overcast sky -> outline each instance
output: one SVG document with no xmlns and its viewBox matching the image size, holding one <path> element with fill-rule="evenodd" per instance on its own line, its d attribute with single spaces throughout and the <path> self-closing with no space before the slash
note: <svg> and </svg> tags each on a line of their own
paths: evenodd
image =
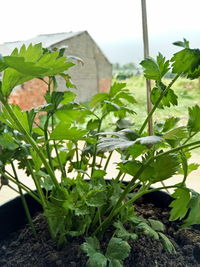
<svg viewBox="0 0 200 267">
<path fill-rule="evenodd" d="M 101 43 L 110 42 L 133 38 L 137 39 L 142 38 L 141 25 L 141 0 L 58 0 L 54 1 L 48 0 L 2 0 L 0 3 L 1 10 L 0 21 L 0 43 L 10 41 L 21 40 L 31 38 L 38 34 L 47 33 L 87 30 L 96 41 Z M 159 38 L 161 34 L 180 33 L 181 36 L 186 32 L 190 31 L 200 33 L 200 0 L 146 0 L 148 9 L 149 36 Z"/>
</svg>

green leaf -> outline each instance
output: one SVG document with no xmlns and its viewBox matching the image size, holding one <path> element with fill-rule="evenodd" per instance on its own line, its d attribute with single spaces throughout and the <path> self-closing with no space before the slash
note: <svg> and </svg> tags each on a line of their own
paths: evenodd
<svg viewBox="0 0 200 267">
<path fill-rule="evenodd" d="M 86 196 L 86 204 L 89 206 L 96 207 L 100 207 L 107 203 L 106 202 L 107 198 L 106 193 L 104 189 L 94 189 L 90 191 Z"/>
<path fill-rule="evenodd" d="M 167 62 L 161 53 L 158 54 L 156 61 L 154 59 L 150 59 L 150 58 L 144 60 L 140 63 L 144 69 L 144 75 L 147 79 L 151 79 L 155 80 L 160 81 L 164 75 L 168 72 L 169 68 L 169 63 L 168 59 Z"/>
<path fill-rule="evenodd" d="M 7 68 L 4 72 L 3 78 L 2 81 L 2 92 L 5 97 L 8 97 L 10 93 L 14 87 L 23 83 L 34 78 L 35 77 L 30 75 L 28 76 L 19 72 L 15 70 L 10 68 Z"/>
<path fill-rule="evenodd" d="M 148 221 L 150 224 L 150 225 L 153 229 L 153 230 L 157 231 L 161 231 L 164 232 L 165 228 L 164 224 L 160 221 L 152 219 L 148 219 Z"/>
<path fill-rule="evenodd" d="M 43 53 L 42 44 L 40 43 L 37 44 L 33 46 L 31 43 L 26 49 L 26 46 L 24 45 L 23 44 L 19 51 L 17 48 L 14 49 L 11 55 L 11 56 L 20 57 L 24 57 L 26 61 L 31 62 L 36 62 L 41 57 Z"/>
<path fill-rule="evenodd" d="M 199 168 L 200 164 L 196 163 L 190 163 L 192 164 L 188 164 L 187 168 L 187 172 L 188 176 L 190 172 L 191 173 L 193 171 L 197 170 Z M 184 173 L 182 169 L 180 169 L 178 173 L 181 174 L 183 174 Z"/>
<path fill-rule="evenodd" d="M 176 199 L 172 201 L 169 207 L 171 207 L 172 208 L 170 212 L 170 216 L 169 220 L 172 221 L 179 219 L 182 219 L 186 214 L 188 210 L 188 206 L 190 199 L 190 193 L 189 189 L 185 188 L 177 188 L 173 194 L 172 195 L 173 199 L 174 198 Z"/>
<path fill-rule="evenodd" d="M 60 122 L 52 132 L 50 136 L 50 139 L 55 140 L 69 140 L 76 141 L 85 139 L 83 138 L 87 132 L 86 130 L 83 130 L 76 127 L 71 127 L 70 129 L 70 124 L 64 122 Z"/>
<path fill-rule="evenodd" d="M 163 138 L 167 140 L 174 140 L 181 139 L 189 137 L 188 136 L 187 128 L 183 126 L 176 128 L 168 132 L 163 135 Z"/>
<path fill-rule="evenodd" d="M 70 91 L 65 91 L 64 94 L 63 98 L 64 98 L 61 103 L 64 105 L 66 105 L 75 100 L 76 96 L 76 94 Z"/>
<path fill-rule="evenodd" d="M 188 123 L 187 125 L 190 132 L 199 132 L 200 130 L 200 107 L 197 105 L 193 106 L 192 108 L 188 108 L 189 114 L 189 118 Z"/>
<path fill-rule="evenodd" d="M 119 260 L 113 259 L 111 260 L 109 260 L 109 264 L 108 267 L 123 267 L 123 265 Z"/>
<path fill-rule="evenodd" d="M 184 38 L 183 37 L 183 41 L 177 41 L 172 44 L 178 46 L 180 47 L 189 48 L 189 41 Z"/>
<path fill-rule="evenodd" d="M 101 253 L 97 253 L 99 252 L 95 253 L 91 256 L 93 257 L 90 257 L 87 263 L 88 266 L 91 267 L 107 267 L 107 258 Z"/>
<path fill-rule="evenodd" d="M 114 237 L 109 241 L 106 253 L 106 257 L 111 260 L 113 259 L 118 260 L 123 260 L 128 257 L 128 256 L 130 252 L 131 248 L 127 242 L 122 240 L 121 238 L 114 238 Z"/>
<path fill-rule="evenodd" d="M 3 132 L 5 133 L 1 133 L 0 138 L 0 147 L 5 149 L 14 150 L 19 146 L 15 141 L 12 134 L 7 132 Z"/>
<path fill-rule="evenodd" d="M 157 232 L 146 223 L 144 222 L 139 223 L 136 227 L 136 229 L 141 230 L 144 234 L 149 236 L 155 239 L 155 240 L 159 240 L 159 237 Z"/>
<path fill-rule="evenodd" d="M 198 49 L 194 49 L 186 48 L 177 53 L 175 53 L 171 60 L 173 62 L 172 67 L 172 72 L 175 73 L 180 74 L 184 74 L 188 77 L 192 79 L 199 77 L 200 73 L 200 67 L 199 69 L 200 63 L 200 50 Z"/>
<path fill-rule="evenodd" d="M 4 71 L 8 66 L 4 61 L 2 57 L 0 55 L 0 72 Z"/>
<path fill-rule="evenodd" d="M 109 94 L 110 99 L 111 98 L 116 97 L 116 95 L 120 92 L 122 92 L 122 88 L 123 89 L 126 87 L 126 83 L 120 83 L 116 82 L 111 86 Z"/>
<path fill-rule="evenodd" d="M 167 93 L 162 99 L 159 105 L 159 108 L 163 108 L 165 106 L 170 107 L 172 105 L 176 105 L 178 104 L 177 99 L 178 97 L 177 96 L 172 89 L 169 89 Z M 161 90 L 160 88 L 156 87 L 154 87 L 151 92 L 151 96 L 150 96 L 152 104 L 155 104 L 160 96 L 162 91 Z"/>
<path fill-rule="evenodd" d="M 100 245 L 98 239 L 95 237 L 88 237 L 90 238 L 86 238 L 86 242 L 85 242 L 81 245 L 81 249 L 86 253 L 89 258 L 88 262 L 88 266 L 94 267 L 98 266 L 99 267 L 106 267 L 107 263 L 107 259 L 100 251 Z"/>
<path fill-rule="evenodd" d="M 116 231 L 116 235 L 118 238 L 122 238 L 124 240 L 133 239 L 131 240 L 136 240 L 138 238 L 137 234 L 128 232 L 124 227 L 122 223 L 123 222 L 118 221 L 113 224 L 114 226 L 114 228 L 115 226 L 117 230 Z"/>
<path fill-rule="evenodd" d="M 163 127 L 163 132 L 166 132 L 170 130 L 175 127 L 177 123 L 180 119 L 176 117 L 171 117 L 167 119 L 166 120 Z"/>
<path fill-rule="evenodd" d="M 166 248 L 168 252 L 172 254 L 176 254 L 176 251 L 172 243 L 168 238 L 167 236 L 162 233 L 158 232 L 160 233 L 158 233 L 161 241 L 164 247 L 165 248 Z"/>
<path fill-rule="evenodd" d="M 9 105 L 13 112 L 16 116 L 18 119 L 18 120 L 22 125 L 27 132 L 30 132 L 29 122 L 28 120 L 27 113 L 21 110 L 19 106 L 11 105 Z M 14 119 L 13 121 L 13 119 L 4 107 L 3 106 L 0 116 L 0 120 L 6 124 L 10 127 L 21 132 L 21 130 L 18 126 L 18 125 Z"/>
<path fill-rule="evenodd" d="M 173 176 L 177 171 L 179 169 L 180 163 L 177 155 L 173 154 L 168 154 L 157 158 L 150 166 L 153 168 L 154 168 L 154 173 L 152 177 L 149 179 L 153 182 L 157 182 L 165 180 Z M 167 165 L 167 169 L 166 167 Z"/>
<path fill-rule="evenodd" d="M 108 98 L 108 94 L 106 93 L 99 93 L 95 95 L 94 95 L 90 101 L 89 104 L 91 108 L 95 108 L 100 105 L 102 104 L 102 102 Z"/>
<path fill-rule="evenodd" d="M 200 194 L 192 190 L 191 189 L 192 195 L 192 196 L 188 205 L 189 213 L 189 214 L 184 222 L 184 227 L 187 226 L 195 225 L 196 224 L 200 224 Z"/>
</svg>

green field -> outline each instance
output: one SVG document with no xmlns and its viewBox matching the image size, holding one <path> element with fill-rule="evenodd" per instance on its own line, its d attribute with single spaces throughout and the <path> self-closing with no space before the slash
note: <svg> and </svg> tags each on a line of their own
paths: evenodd
<svg viewBox="0 0 200 267">
<path fill-rule="evenodd" d="M 178 106 L 165 107 L 165 109 L 159 109 L 154 113 L 153 120 L 155 122 L 164 122 L 162 121 L 171 116 L 180 118 L 179 125 L 186 125 L 188 117 L 188 107 L 190 107 L 200 103 L 200 85 L 198 80 L 191 80 L 180 78 L 176 82 L 172 88 L 178 96 Z M 136 129 L 140 127 L 146 116 L 147 111 L 146 106 L 146 82 L 144 77 L 140 76 L 134 76 L 122 82 L 127 83 L 127 87 L 132 93 L 137 101 L 137 102 L 133 107 L 134 111 L 138 114 L 134 115 L 130 115 L 129 119 L 135 124 Z M 169 84 L 171 80 L 166 78 L 165 84 Z M 195 139 L 199 139 L 200 135 L 196 135 Z M 154 85 L 152 82 L 152 88 Z M 198 152 L 200 153 L 200 148 Z"/>
</svg>

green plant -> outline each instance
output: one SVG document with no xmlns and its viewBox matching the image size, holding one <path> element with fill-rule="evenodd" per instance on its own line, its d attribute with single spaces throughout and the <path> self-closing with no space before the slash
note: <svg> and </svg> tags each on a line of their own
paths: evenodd
<svg viewBox="0 0 200 267">
<path fill-rule="evenodd" d="M 126 121 L 127 113 L 135 117 L 134 106 L 136 101 L 127 89 L 125 83 L 114 83 L 108 93 L 99 93 L 92 98 L 87 105 L 74 102 L 75 94 L 69 91 L 61 92 L 56 91 L 56 76 L 58 75 L 65 79 L 67 87 L 71 87 L 70 77 L 64 72 L 74 65 L 63 56 L 63 51 L 52 52 L 46 49 L 42 49 L 41 44 L 27 47 L 23 46 L 19 51 L 15 49 L 11 55 L 0 59 L 0 71 L 3 71 L 3 78 L 0 84 L 0 98 L 2 105 L 0 120 L 5 126 L 0 141 L 1 149 L 9 153 L 1 153 L 1 165 L 0 172 L 3 178 L 16 184 L 19 192 L 23 199 L 22 191 L 26 192 L 41 204 L 47 220 L 51 237 L 60 245 L 66 241 L 68 236 L 85 236 L 87 241 L 81 246 L 89 257 L 88 266 L 122 266 L 123 259 L 127 257 L 130 250 L 128 239 L 136 239 L 140 233 L 147 234 L 162 242 L 168 251 L 174 252 L 173 246 L 165 235 L 163 225 L 156 221 L 145 221 L 138 217 L 134 209 L 134 202 L 145 194 L 162 189 L 174 188 L 174 200 L 171 204 L 171 213 L 170 220 L 184 220 L 184 225 L 200 224 L 200 219 L 196 211 L 200 208 L 200 194 L 186 187 L 185 183 L 189 172 L 200 165 L 189 164 L 190 151 L 200 146 L 200 140 L 192 141 L 193 137 L 200 131 L 200 125 L 199 121 L 200 109 L 198 105 L 189 108 L 188 121 L 186 126 L 177 125 L 178 119 L 171 116 L 163 123 L 155 126 L 155 136 L 146 136 L 144 131 L 148 121 L 158 108 L 163 108 L 178 104 L 177 96 L 171 87 L 182 74 L 191 80 L 200 76 L 200 50 L 187 47 L 174 55 L 170 61 L 165 59 L 160 53 L 156 59 L 147 59 L 141 62 L 146 78 L 154 80 L 156 85 L 152 92 L 151 98 L 154 105 L 152 110 L 142 122 L 140 129 L 134 129 L 132 121 Z M 23 111 L 17 106 L 8 104 L 8 97 L 15 86 L 37 77 L 47 83 L 48 87 L 45 97 L 46 105 L 27 111 Z M 36 187 L 36 191 L 31 190 L 19 180 L 13 160 L 17 160 L 20 168 L 25 169 L 28 175 L 32 177 Z M 110 182 L 105 181 L 106 173 L 108 165 L 111 161 L 114 150 L 121 155 L 121 162 L 116 165 L 119 171 L 116 177 L 110 177 Z M 105 118 L 111 114 L 117 120 L 115 129 L 111 131 L 102 131 Z M 116 229 L 107 242 L 107 249 L 102 252 L 99 242 L 111 225 Z M 179 172 L 183 174 L 182 180 L 177 184 L 165 186 L 164 181 Z M 46 113 L 43 125 L 37 125 L 34 121 L 35 116 L 41 111 Z M 169 85 L 165 85 L 163 78 L 170 68 L 175 75 Z M 35 234 L 34 227 L 30 217 L 27 205 L 24 200 L 24 205 L 31 226 Z M 14 175 L 8 172 L 4 166 L 8 163 L 12 163 Z M 126 173 L 133 177 L 128 184 L 122 183 Z M 162 186 L 158 188 L 151 188 L 155 182 L 162 182 Z M 123 250 L 123 255 L 117 252 L 116 248 Z M 127 223 L 131 231 L 126 230 Z"/>
</svg>

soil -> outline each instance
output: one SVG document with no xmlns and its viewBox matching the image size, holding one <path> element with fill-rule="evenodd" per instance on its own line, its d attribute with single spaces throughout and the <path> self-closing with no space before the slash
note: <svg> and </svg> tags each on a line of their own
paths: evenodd
<svg viewBox="0 0 200 267">
<path fill-rule="evenodd" d="M 167 252 L 159 241 L 154 240 L 148 236 L 143 235 L 142 234 L 138 240 L 129 242 L 132 249 L 129 257 L 124 262 L 124 267 L 130 267 L 135 266 L 140 267 L 191 267 L 189 266 L 195 267 L 200 266 L 200 230 L 193 228 L 180 228 L 176 223 L 168 221 L 169 213 L 167 209 L 156 207 L 153 204 L 139 203 L 135 206 L 139 215 L 145 218 L 157 219 L 163 222 L 166 227 L 165 235 L 171 240 L 176 250 L 176 254 L 171 254 Z M 52 267 L 57 266 L 64 267 L 82 267 L 86 266 L 87 258 L 81 250 L 79 246 L 85 241 L 82 237 L 69 239 L 69 241 L 62 249 L 58 250 L 56 245 L 50 238 L 47 230 L 45 218 L 39 213 L 34 219 L 34 221 L 38 235 L 38 239 L 34 238 L 29 227 L 27 226 L 23 229 L 9 235 L 6 240 L 0 241 L 0 266 L 11 267 L 19 266 L 20 267 L 44 267 L 48 266 Z M 106 244 L 104 243 L 102 247 Z"/>
</svg>

